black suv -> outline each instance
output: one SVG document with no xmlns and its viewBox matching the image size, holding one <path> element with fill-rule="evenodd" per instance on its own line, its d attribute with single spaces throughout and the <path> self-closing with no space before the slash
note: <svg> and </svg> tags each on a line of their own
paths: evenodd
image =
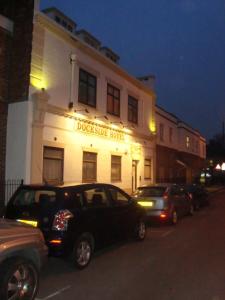
<svg viewBox="0 0 225 300">
<path fill-rule="evenodd" d="M 134 234 L 138 240 L 143 240 L 146 234 L 145 219 L 145 213 L 144 209 L 134 202 L 129 195 L 117 187 L 109 184 L 99 184 L 85 184 L 70 186 L 24 185 L 19 187 L 8 203 L 6 211 L 6 217 L 28 223 L 41 229 L 51 253 L 57 255 L 68 254 L 72 253 L 72 257 L 73 261 L 78 268 L 83 268 L 87 266 L 90 261 L 92 253 L 96 247 L 128 236 Z"/>
</svg>

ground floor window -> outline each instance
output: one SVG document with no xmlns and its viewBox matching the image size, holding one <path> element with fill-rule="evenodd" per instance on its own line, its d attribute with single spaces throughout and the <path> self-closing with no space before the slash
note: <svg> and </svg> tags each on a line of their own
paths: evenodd
<svg viewBox="0 0 225 300">
<path fill-rule="evenodd" d="M 111 158 L 111 181 L 113 182 L 117 181 L 121 181 L 121 156 L 112 155 Z"/>
<path fill-rule="evenodd" d="M 97 180 L 97 155 L 96 153 L 88 152 L 83 152 L 83 167 L 82 178 L 83 182 L 96 182 Z"/>
<path fill-rule="evenodd" d="M 64 149 L 60 148 L 50 147 L 45 146 L 44 148 L 43 159 L 43 181 L 49 183 L 54 184 L 58 184 L 63 182 L 63 174 L 64 154 Z"/>
<path fill-rule="evenodd" d="M 144 178 L 147 179 L 151 179 L 151 159 L 145 159 L 144 164 Z"/>
</svg>

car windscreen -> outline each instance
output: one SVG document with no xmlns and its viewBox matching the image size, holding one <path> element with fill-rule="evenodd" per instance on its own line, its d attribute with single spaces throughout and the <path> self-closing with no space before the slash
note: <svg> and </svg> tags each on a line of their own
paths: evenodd
<svg viewBox="0 0 225 300">
<path fill-rule="evenodd" d="M 56 200 L 56 192 L 51 190 L 41 189 L 35 190 L 37 189 L 30 189 L 22 188 L 18 190 L 10 202 L 10 205 L 19 207 L 22 206 L 32 206 L 41 202 L 43 202 L 54 203 Z"/>
<path fill-rule="evenodd" d="M 166 190 L 166 187 L 144 187 L 146 188 L 141 188 L 137 189 L 133 195 L 135 197 L 162 197 Z"/>
</svg>

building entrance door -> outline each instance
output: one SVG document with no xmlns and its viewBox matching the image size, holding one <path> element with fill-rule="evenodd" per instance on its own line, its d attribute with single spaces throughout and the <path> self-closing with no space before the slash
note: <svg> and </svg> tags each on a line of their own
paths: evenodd
<svg viewBox="0 0 225 300">
<path fill-rule="evenodd" d="M 132 192 L 134 192 L 136 190 L 137 186 L 137 169 L 138 161 L 136 160 L 132 160 Z"/>
</svg>

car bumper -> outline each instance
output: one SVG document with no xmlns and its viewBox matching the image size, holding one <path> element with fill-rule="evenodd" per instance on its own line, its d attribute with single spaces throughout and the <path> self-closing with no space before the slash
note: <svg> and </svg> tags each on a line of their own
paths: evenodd
<svg viewBox="0 0 225 300">
<path fill-rule="evenodd" d="M 63 232 L 51 231 L 53 232 L 45 233 L 44 235 L 49 251 L 49 255 L 52 256 L 61 256 L 67 253 L 68 247 L 69 249 L 68 240 L 69 240 L 64 232 Z"/>
<path fill-rule="evenodd" d="M 146 220 L 152 222 L 163 222 L 161 223 L 168 222 L 170 220 L 171 216 L 170 212 L 167 210 L 146 210 Z"/>
</svg>

